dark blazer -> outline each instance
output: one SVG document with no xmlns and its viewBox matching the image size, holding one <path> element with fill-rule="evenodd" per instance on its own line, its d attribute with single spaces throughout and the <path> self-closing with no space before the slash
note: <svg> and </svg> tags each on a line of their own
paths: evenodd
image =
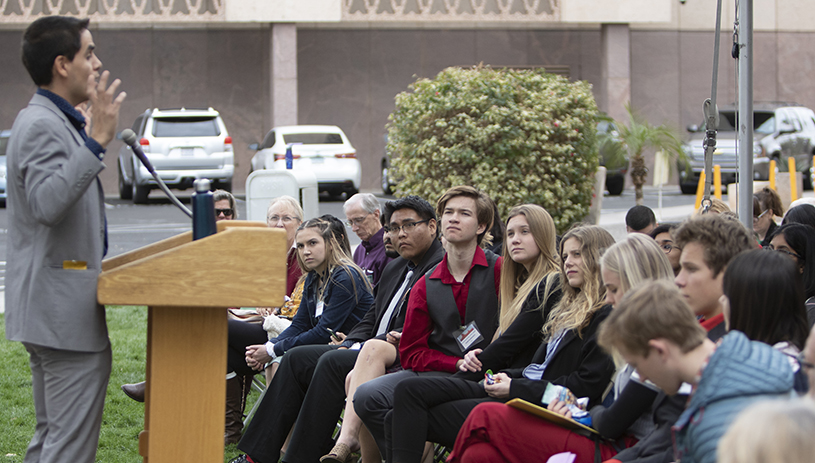
<svg viewBox="0 0 815 463">
<path fill-rule="evenodd" d="M 343 344 L 347 347 L 356 342 L 362 342 L 375 336 L 381 320 L 395 293 L 401 285 L 407 272 L 409 260 L 399 257 L 388 263 L 384 269 L 379 282 L 374 289 L 375 302 L 362 319 L 348 334 Z M 441 261 L 444 254 L 443 248 L 439 240 L 433 240 L 431 247 L 427 250 L 422 259 L 416 267 L 410 280 L 408 288 L 389 325 L 389 330 L 401 331 L 404 324 L 406 308 L 410 289 L 425 273 Z"/>
<path fill-rule="evenodd" d="M 504 333 L 491 343 L 477 356 L 482 365 L 481 372 L 456 372 L 452 377 L 467 379 L 473 381 L 480 381 L 488 369 L 496 371 L 506 368 L 515 368 L 529 365 L 542 342 L 542 335 L 541 330 L 553 307 L 561 299 L 562 291 L 559 282 L 559 273 L 555 272 L 548 278 L 541 281 L 537 286 L 528 296 L 517 317 Z M 548 299 L 544 299 L 548 279 L 553 278 Z"/>
<path fill-rule="evenodd" d="M 601 323 L 610 313 L 612 309 L 610 305 L 605 305 L 593 314 L 589 323 L 582 331 L 582 337 L 578 336 L 576 330 L 570 330 L 564 335 L 544 373 L 541 381 L 535 381 L 523 377 L 523 369 L 506 370 L 506 373 L 513 378 L 510 384 L 510 397 L 523 399 L 539 405 L 548 382 L 564 386 L 574 393 L 576 397 L 589 397 L 589 408 L 601 402 L 602 396 L 610 382 L 615 371 L 615 365 L 610 355 L 597 344 L 597 331 Z M 542 344 L 533 357 L 532 363 L 543 363 L 545 359 L 547 344 Z"/>
<path fill-rule="evenodd" d="M 373 304 L 374 299 L 363 276 L 354 269 L 338 266 L 331 273 L 323 296 L 324 310 L 318 318 L 316 311 L 318 303 L 316 272 L 312 271 L 306 277 L 303 294 L 299 308 L 290 325 L 277 337 L 270 340 L 274 345 L 276 355 L 283 355 L 287 350 L 301 345 L 318 344 L 328 344 L 330 335 L 327 329 L 344 332 L 354 328 Z"/>
<path fill-rule="evenodd" d="M 81 135 L 59 108 L 44 95 L 35 94 L 26 109 L 20 112 L 13 126 L 8 148 L 8 202 L 9 224 L 6 281 L 6 335 L 9 340 L 31 343 L 58 349 L 97 353 L 109 347 L 104 307 L 97 303 L 96 292 L 104 249 L 105 220 L 104 211 L 104 195 L 97 176 L 105 167 L 101 160 L 87 148 Z M 81 263 L 69 270 L 71 260 Z"/>
</svg>

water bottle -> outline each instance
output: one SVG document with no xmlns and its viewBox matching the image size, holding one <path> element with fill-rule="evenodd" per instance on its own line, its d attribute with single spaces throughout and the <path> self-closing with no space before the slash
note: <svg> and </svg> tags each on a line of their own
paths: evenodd
<svg viewBox="0 0 815 463">
<path fill-rule="evenodd" d="M 194 192 L 192 195 L 193 227 L 193 241 L 216 233 L 216 222 L 215 218 L 213 194 L 210 190 L 211 183 L 209 179 L 202 178 L 194 181 Z"/>
<path fill-rule="evenodd" d="M 292 145 L 290 144 L 288 145 L 287 145 L 285 157 L 286 167 L 287 170 L 291 170 L 293 167 L 293 158 Z"/>
</svg>

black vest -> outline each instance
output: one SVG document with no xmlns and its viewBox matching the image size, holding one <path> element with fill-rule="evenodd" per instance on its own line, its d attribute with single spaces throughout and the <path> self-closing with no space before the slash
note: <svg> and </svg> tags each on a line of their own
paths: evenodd
<svg viewBox="0 0 815 463">
<path fill-rule="evenodd" d="M 490 343 L 498 326 L 498 299 L 495 289 L 495 265 L 499 257 L 489 251 L 485 251 L 488 267 L 474 266 L 471 273 L 465 312 L 465 325 L 474 320 L 483 338 L 480 342 L 470 346 L 470 350 L 476 348 L 484 348 Z M 461 318 L 450 286 L 442 283 L 440 279 L 429 278 L 437 266 L 425 275 L 425 280 L 427 295 L 428 313 L 433 323 L 433 330 L 428 339 L 428 347 L 450 356 L 463 357 L 464 353 L 456 341 L 453 333 L 461 327 Z"/>
</svg>

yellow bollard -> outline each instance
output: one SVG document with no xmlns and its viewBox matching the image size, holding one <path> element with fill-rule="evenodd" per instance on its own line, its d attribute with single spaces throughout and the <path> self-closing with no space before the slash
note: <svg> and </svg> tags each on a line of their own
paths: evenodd
<svg viewBox="0 0 815 463">
<path fill-rule="evenodd" d="M 777 191 L 776 186 L 776 162 L 774 159 L 769 161 L 769 186 L 772 190 Z"/>
<path fill-rule="evenodd" d="M 714 196 L 721 201 L 722 197 L 721 171 L 720 165 L 713 165 L 714 183 Z"/>
<path fill-rule="evenodd" d="M 695 203 L 695 210 L 698 210 L 701 205 L 701 202 L 704 196 L 705 174 L 704 169 L 700 174 L 699 182 L 697 188 L 696 198 Z"/>
<path fill-rule="evenodd" d="M 789 156 L 788 161 L 790 180 L 790 186 L 791 202 L 797 200 L 797 184 L 795 159 Z"/>
</svg>

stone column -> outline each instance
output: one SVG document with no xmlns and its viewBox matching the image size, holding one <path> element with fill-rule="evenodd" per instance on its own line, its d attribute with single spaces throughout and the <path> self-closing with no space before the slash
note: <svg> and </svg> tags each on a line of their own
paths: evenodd
<svg viewBox="0 0 815 463">
<path fill-rule="evenodd" d="M 271 70 L 270 75 L 271 115 L 272 127 L 284 125 L 298 125 L 298 117 L 297 28 L 295 24 L 276 23 L 272 25 L 271 39 Z"/>
<path fill-rule="evenodd" d="M 601 85 L 599 107 L 616 120 L 627 121 L 628 117 L 624 106 L 630 102 L 631 96 L 630 38 L 629 24 L 602 24 L 601 29 Z"/>
</svg>

